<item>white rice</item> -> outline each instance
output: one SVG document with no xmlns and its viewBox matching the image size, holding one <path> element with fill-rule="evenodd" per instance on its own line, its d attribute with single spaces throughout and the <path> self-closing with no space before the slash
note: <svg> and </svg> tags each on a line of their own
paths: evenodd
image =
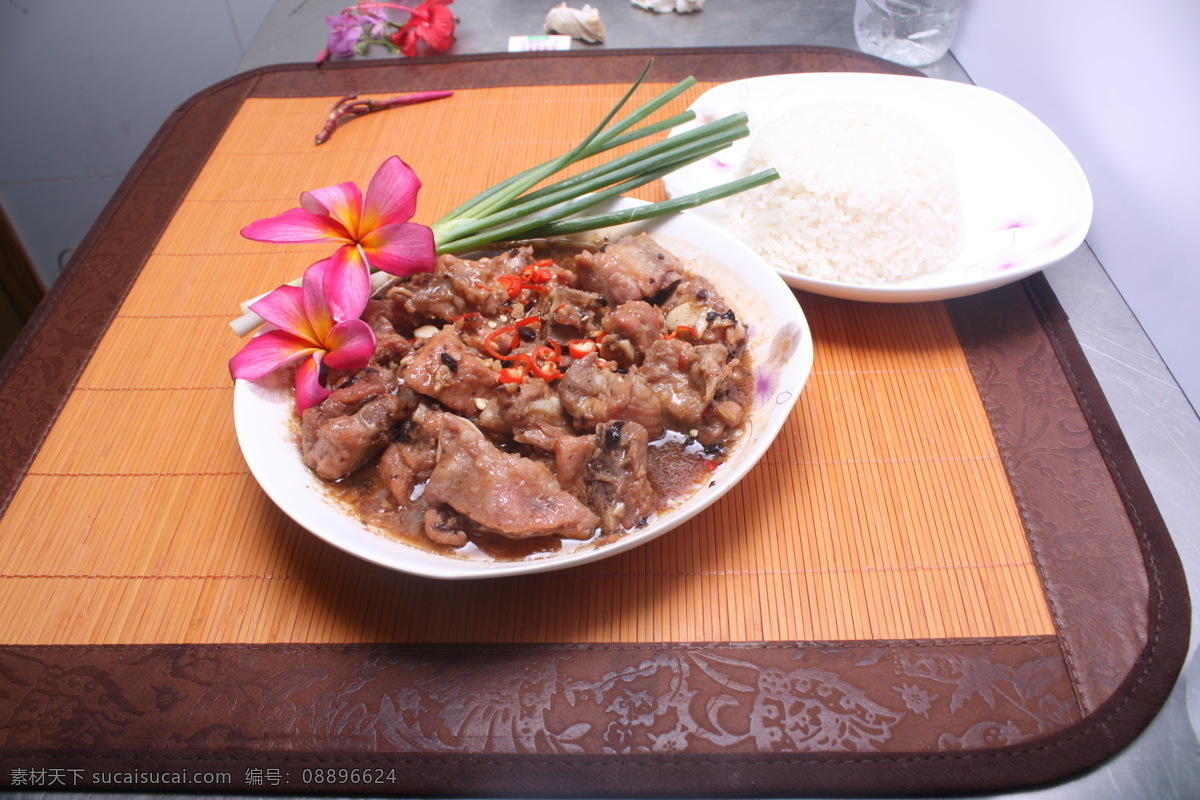
<svg viewBox="0 0 1200 800">
<path fill-rule="evenodd" d="M 956 257 L 962 248 L 961 210 L 951 155 L 944 143 L 910 116 L 884 107 L 861 103 L 821 103 L 804 106 L 771 122 L 753 135 L 739 170 L 744 175 L 770 167 L 777 168 L 782 178 L 725 200 L 729 223 L 734 233 L 778 269 L 829 280 L 859 284 L 877 284 L 908 278 L 941 269 Z"/>
</svg>

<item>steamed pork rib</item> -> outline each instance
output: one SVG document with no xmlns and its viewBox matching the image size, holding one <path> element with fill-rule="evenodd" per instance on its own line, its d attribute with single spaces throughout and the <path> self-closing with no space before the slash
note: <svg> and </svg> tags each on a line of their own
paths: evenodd
<svg viewBox="0 0 1200 800">
<path fill-rule="evenodd" d="M 302 417 L 301 449 L 303 462 L 321 478 L 333 481 L 342 479 L 378 455 L 387 444 L 387 430 L 406 412 L 406 407 L 416 402 L 411 392 L 403 392 L 396 376 L 387 369 L 369 366 L 334 389 L 326 400 L 317 406 L 306 409 Z"/>
<path fill-rule="evenodd" d="M 514 389 L 495 389 L 485 401 L 476 405 L 482 405 L 477 422 L 484 431 L 496 434 L 507 434 L 514 442 L 531 446 L 544 451 L 553 452 L 558 438 L 575 434 L 572 419 L 567 415 L 559 395 L 544 379 L 527 377 Z"/>
<path fill-rule="evenodd" d="M 682 500 L 711 474 L 742 425 L 750 395 L 745 326 L 712 285 L 643 233 L 593 249 L 565 245 L 513 247 L 483 258 L 440 257 L 433 272 L 397 279 L 372 298 L 363 317 L 376 334 L 377 349 L 369 365 L 356 373 L 334 375 L 331 396 L 302 416 L 300 443 L 304 462 L 370 521 L 408 540 L 445 552 L 475 544 L 491 553 L 509 547 L 515 558 L 552 546 L 529 543 L 612 538 L 646 523 L 653 515 Z"/>
<path fill-rule="evenodd" d="M 466 349 L 457 332 L 448 326 L 433 336 L 418 343 L 415 347 L 410 361 L 401 369 L 400 376 L 412 390 L 441 403 L 456 412 L 475 416 L 479 410 L 475 399 L 487 395 L 496 384 L 496 371 L 485 363 L 478 353 Z"/>
<path fill-rule="evenodd" d="M 437 450 L 442 414 L 430 411 L 427 406 L 421 405 L 410 417 L 395 424 L 388 434 L 389 441 L 378 462 L 378 473 L 388 491 L 399 506 L 418 500 L 417 488 L 427 480 L 437 462 Z"/>
<path fill-rule="evenodd" d="M 427 483 L 424 495 L 430 503 L 444 503 L 481 529 L 514 538 L 525 538 L 555 534 L 569 539 L 585 539 L 592 535 L 598 523 L 597 516 L 560 486 L 552 471 L 544 464 L 521 456 L 500 452 L 469 420 L 447 414 L 442 421 L 439 443 L 440 457 Z"/>
<path fill-rule="evenodd" d="M 665 326 L 665 315 L 661 308 L 642 300 L 635 300 L 621 304 L 603 317 L 602 330 L 617 337 L 617 341 L 624 340 L 629 341 L 632 355 L 629 360 L 637 360 L 637 353 L 644 353 L 662 338 L 662 332 Z M 611 342 L 607 335 L 602 342 L 618 352 L 621 345 Z"/>
<path fill-rule="evenodd" d="M 559 439 L 556 444 L 556 470 L 560 484 L 589 507 L 597 510 L 602 531 L 609 532 L 634 527 L 644 522 L 656 508 L 658 497 L 649 477 L 648 458 L 649 437 L 645 428 L 637 423 L 618 421 L 598 424 L 594 434 Z"/>
<path fill-rule="evenodd" d="M 593 353 L 572 363 L 562 379 L 559 392 L 564 408 L 574 417 L 589 427 L 599 423 L 619 420 L 637 422 L 657 437 L 663 433 L 661 403 L 643 376 L 636 372 L 619 373 L 602 364 L 597 354 Z"/>
<path fill-rule="evenodd" d="M 460 547 L 467 544 L 469 540 L 467 533 L 468 521 L 461 515 L 448 506 L 424 507 L 424 512 L 422 517 L 423 531 L 426 537 L 431 541 L 437 544 L 453 547 Z"/>
<path fill-rule="evenodd" d="M 666 315 L 665 324 L 668 330 L 679 330 L 681 326 L 687 329 L 696 342 L 702 344 L 723 344 L 731 356 L 737 357 L 744 349 L 747 342 L 747 332 L 744 325 L 709 281 L 700 276 L 691 276 L 675 284 L 664 298 L 662 308 Z"/>
<path fill-rule="evenodd" d="M 418 274 L 391 288 L 387 294 L 388 298 L 399 303 L 403 312 L 418 320 L 451 322 L 465 314 L 477 313 L 492 317 L 498 314 L 510 298 L 504 284 L 498 281 L 499 276 L 517 274 L 532 262 L 532 250 L 529 246 L 511 249 L 493 257 L 471 261 L 448 255 L 440 256 L 433 272 Z"/>
<path fill-rule="evenodd" d="M 683 277 L 683 265 L 678 259 L 659 245 L 648 235 L 643 233 L 610 243 L 594 254 L 588 253 L 582 254 L 575 259 L 580 288 L 605 296 L 610 304 L 619 305 L 630 301 L 656 297 L 669 288 L 671 284 Z"/>
<path fill-rule="evenodd" d="M 739 366 L 738 359 L 729 359 L 726 347 L 717 344 L 692 345 L 678 339 L 660 339 L 650 347 L 640 373 L 646 380 L 659 401 L 664 414 L 673 423 L 672 428 L 688 431 L 704 445 L 712 444 L 728 429 L 738 426 L 744 414 L 742 405 L 719 394 L 730 385 L 732 376 Z M 711 411 L 709 418 L 705 419 L 706 413 Z"/>
<path fill-rule="evenodd" d="M 397 370 L 404 357 L 410 352 L 412 346 L 409 340 L 398 332 L 396 327 L 401 316 L 396 303 L 386 299 L 373 299 L 368 302 L 363 318 L 370 326 L 376 338 L 376 347 L 371 364 L 393 371 Z"/>
</svg>

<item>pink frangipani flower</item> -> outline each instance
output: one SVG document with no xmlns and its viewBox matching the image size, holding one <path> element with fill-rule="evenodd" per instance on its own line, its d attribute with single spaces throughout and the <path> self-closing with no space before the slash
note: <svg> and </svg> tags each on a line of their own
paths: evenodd
<svg viewBox="0 0 1200 800">
<path fill-rule="evenodd" d="M 257 380 L 276 370 L 300 361 L 295 378 L 297 414 L 323 401 L 331 392 L 323 383 L 325 367 L 343 370 L 355 370 L 366 366 L 374 352 L 376 341 L 373 331 L 361 317 L 369 298 L 370 284 L 365 270 L 348 256 L 353 250 L 341 248 L 331 258 L 315 263 L 306 270 L 301 286 L 282 285 L 251 305 L 252 310 L 276 327 L 254 338 L 229 361 L 230 373 L 236 379 Z"/>
<path fill-rule="evenodd" d="M 381 165 L 369 182 L 365 196 L 353 181 L 302 193 L 299 206 L 275 217 L 257 220 L 240 231 L 244 237 L 255 241 L 277 243 L 309 243 L 330 241 L 342 244 L 339 250 L 346 260 L 399 276 L 432 271 L 435 261 L 434 234 L 429 227 L 409 221 L 416 211 L 416 197 L 421 185 L 416 173 L 398 157 L 392 156 Z"/>
</svg>

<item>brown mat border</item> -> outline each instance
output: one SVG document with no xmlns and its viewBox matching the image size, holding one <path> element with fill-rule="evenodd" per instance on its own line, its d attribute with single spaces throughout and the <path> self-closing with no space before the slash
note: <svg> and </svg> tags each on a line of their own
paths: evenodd
<svg viewBox="0 0 1200 800">
<path fill-rule="evenodd" d="M 715 643 L 693 645 L 472 647 L 318 646 L 0 647 L 4 736 L 0 764 L 19 769 L 86 767 L 88 771 L 232 770 L 232 789 L 301 793 L 354 791 L 386 794 L 756 796 L 900 794 L 1007 790 L 1058 780 L 1096 764 L 1130 742 L 1158 712 L 1185 657 L 1191 616 L 1183 574 L 1168 533 L 1069 325 L 1043 277 L 950 304 L 986 403 L 999 403 L 1013 386 L 996 381 L 983 331 L 1006 325 L 1034 348 L 1004 374 L 1026 382 L 1032 357 L 1035 382 L 1016 389 L 1047 393 L 1054 409 L 1068 388 L 1072 407 L 1059 409 L 1083 418 L 1131 528 L 1115 564 L 1145 577 L 1145 585 L 1117 587 L 1145 605 L 1143 619 L 1125 619 L 1117 626 L 1078 613 L 1105 585 L 1096 564 L 1083 580 L 1102 582 L 1082 597 L 1059 591 L 1080 577 L 1054 548 L 1063 531 L 1038 519 L 1037 502 L 1022 503 L 1059 630 L 1058 639 L 942 642 L 799 643 L 753 647 Z M 924 726 L 921 750 L 880 753 L 781 753 L 729 752 L 603 755 L 471 753 L 469 741 L 455 753 L 419 752 L 414 742 L 367 743 L 354 717 L 335 714 L 336 702 L 363 691 L 395 710 L 400 697 L 428 696 L 427 673 L 496 671 L 518 682 L 546 665 L 548 651 L 586 674 L 647 664 L 651 690 L 669 687 L 683 659 L 750 665 L 760 678 L 796 677 L 818 658 L 817 670 L 851 685 L 897 650 L 931 660 L 960 658 L 964 651 L 986 652 L 989 663 L 1021 665 L 1037 659 L 1059 660 L 1068 674 L 1045 694 L 1071 699 L 1077 708 L 1068 723 L 1019 744 L 964 742 L 962 752 L 932 752 Z M 281 96 L 533 83 L 624 81 L 645 62 L 648 53 L 611 51 L 515 57 L 495 56 L 266 68 L 221 83 L 185 104 L 164 124 L 0 368 L 0 435 L 13 444 L 0 453 L 0 508 L 6 507 L 86 362 L 222 131 L 247 96 Z M 910 72 L 885 62 L 827 48 L 772 47 L 669 51 L 657 56 L 655 77 L 729 80 L 757 74 L 822 70 Z M 272 681 L 298 665 L 314 670 L 290 685 L 297 708 L 325 709 L 324 729 L 282 724 L 258 741 L 241 713 L 270 694 Z M 396 769 L 395 782 L 326 785 L 300 779 L 305 767 Z M 999 414 L 993 417 L 1005 462 L 1019 471 L 1027 454 Z M 1127 651 L 1098 666 L 1088 645 L 1098 633 L 1101 645 Z M 769 682 L 754 687 L 758 696 L 794 703 L 798 689 L 763 693 Z M 43 702 L 72 712 L 47 719 Z M 270 769 L 291 777 L 273 786 Z M 1018 496 L 1039 487 L 1014 484 Z M 1106 560 L 1106 574 L 1123 572 Z M 195 784 L 163 788 L 212 789 Z"/>
</svg>

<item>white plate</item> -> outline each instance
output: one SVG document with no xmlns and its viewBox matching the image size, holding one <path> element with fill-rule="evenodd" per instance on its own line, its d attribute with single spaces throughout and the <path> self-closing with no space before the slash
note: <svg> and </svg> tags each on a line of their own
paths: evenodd
<svg viewBox="0 0 1200 800">
<path fill-rule="evenodd" d="M 702 220 L 684 214 L 625 227 L 645 230 L 684 261 L 690 270 L 709 278 L 748 326 L 756 389 L 755 404 L 743 436 L 716 472 L 710 486 L 702 487 L 684 504 L 608 544 L 522 561 L 496 562 L 441 555 L 386 537 L 343 511 L 328 495 L 321 481 L 304 466 L 289 431 L 294 404 L 271 399 L 242 380 L 237 382 L 234 398 L 235 425 L 242 452 L 251 471 L 269 497 L 293 520 L 330 544 L 363 559 L 402 572 L 440 579 L 467 579 L 515 575 L 555 570 L 594 561 L 641 545 L 669 531 L 715 502 L 748 473 L 774 440 L 788 416 L 812 368 L 813 352 L 810 330 L 795 297 L 777 276 L 776 272 L 739 241 Z"/>
<path fill-rule="evenodd" d="M 795 288 L 840 298 L 881 302 L 923 302 L 973 294 L 1024 278 L 1069 255 L 1082 243 L 1091 223 L 1094 202 L 1083 170 L 1065 145 L 1040 121 L 1017 103 L 995 92 L 968 84 L 921 77 L 849 73 L 811 73 L 760 77 L 722 84 L 703 94 L 692 105 L 698 120 L 676 129 L 672 135 L 740 110 L 748 113 L 751 135 L 711 158 L 683 168 L 663 179 L 672 198 L 729 181 L 755 131 L 773 118 L 805 104 L 836 101 L 871 103 L 909 113 L 945 142 L 950 149 L 958 180 L 966 235 L 963 253 L 940 271 L 910 279 L 878 285 L 861 285 L 817 279 L 781 270 L 782 279 Z M 715 202 L 694 212 L 723 225 L 724 206 Z"/>
</svg>

